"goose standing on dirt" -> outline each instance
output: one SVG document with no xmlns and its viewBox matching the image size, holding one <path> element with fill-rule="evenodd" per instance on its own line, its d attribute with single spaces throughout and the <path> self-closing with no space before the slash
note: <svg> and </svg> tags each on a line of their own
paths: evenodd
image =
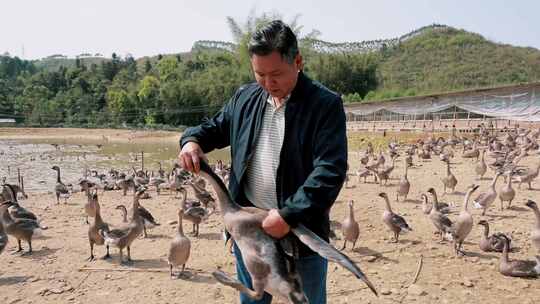
<svg viewBox="0 0 540 304">
<path fill-rule="evenodd" d="M 183 230 L 183 225 L 182 220 L 183 216 L 183 212 L 182 208 L 179 208 L 178 213 L 178 225 L 177 232 L 175 236 L 170 245 L 168 257 L 168 263 L 170 268 L 170 272 L 171 278 L 174 278 L 173 269 L 175 267 L 182 266 L 182 271 L 175 277 L 178 278 L 184 273 L 186 263 L 189 258 L 190 254 L 191 243 L 190 239 L 185 236 Z"/>
<path fill-rule="evenodd" d="M 495 186 L 498 178 L 501 174 L 501 172 L 497 172 L 494 178 L 493 179 L 489 189 L 484 193 L 482 193 L 475 198 L 474 203 L 475 208 L 479 209 L 483 209 L 482 214 L 482 216 L 484 216 L 486 211 L 489 207 L 495 200 L 497 197 L 497 193 L 495 189 Z"/>
<path fill-rule="evenodd" d="M 505 239 L 504 240 L 505 235 L 499 232 L 492 235 L 489 235 L 490 230 L 488 222 L 485 220 L 481 220 L 477 224 L 484 226 L 484 232 L 480 241 L 479 244 L 480 249 L 485 252 L 502 252 L 503 250 Z"/>
<path fill-rule="evenodd" d="M 410 183 L 407 175 L 409 166 L 406 160 L 405 162 L 405 170 L 404 175 L 400 181 L 398 187 L 396 194 L 396 201 L 399 201 L 399 196 L 405 197 L 404 198 L 403 202 L 404 201 L 408 200 L 407 199 L 408 194 L 410 190 Z"/>
<path fill-rule="evenodd" d="M 160 225 L 155 219 L 151 213 L 145 208 L 143 206 L 139 205 L 138 212 L 143 221 L 143 237 L 147 239 L 147 229 L 152 229 Z M 127 208 L 123 205 L 119 205 L 114 208 L 121 211 L 122 213 L 123 223 L 128 223 L 127 214 Z"/>
<path fill-rule="evenodd" d="M 438 199 L 438 197 L 435 189 L 431 187 L 431 188 L 428 189 L 427 192 L 430 193 L 433 198 L 433 208 L 436 204 L 438 208 L 437 210 L 442 213 L 445 214 L 447 214 L 451 212 L 450 204 L 444 202 L 440 202 Z"/>
<path fill-rule="evenodd" d="M 383 192 L 378 195 L 383 198 L 386 204 L 386 208 L 382 215 L 382 220 L 387 226 L 394 234 L 394 241 L 397 243 L 399 240 L 399 235 L 402 231 L 407 232 L 412 230 L 407 223 L 403 217 L 393 212 L 390 205 L 390 202 L 386 193 Z"/>
<path fill-rule="evenodd" d="M 499 195 L 501 212 L 504 208 L 503 203 L 504 201 L 508 201 L 508 208 L 510 208 L 512 202 L 515 197 L 516 192 L 515 191 L 512 187 L 512 172 L 511 170 L 508 172 L 506 184 L 499 190 Z"/>
<path fill-rule="evenodd" d="M 471 194 L 480 186 L 476 185 L 472 185 L 467 191 L 464 200 L 463 206 L 461 211 L 457 218 L 452 226 L 452 235 L 454 244 L 454 248 L 456 255 L 460 254 L 465 255 L 461 248 L 464 241 L 472 230 L 473 226 L 473 218 L 468 209 L 468 204 Z"/>
<path fill-rule="evenodd" d="M 486 150 L 484 149 L 481 154 L 481 158 L 479 162 L 477 164 L 475 168 L 475 171 L 478 176 L 478 179 L 481 180 L 486 172 L 487 172 L 487 165 L 486 165 L 484 157 L 485 157 Z"/>
<path fill-rule="evenodd" d="M 344 244 L 341 250 L 345 250 L 347 241 L 352 242 L 353 244 L 352 249 L 354 249 L 357 240 L 359 235 L 359 225 L 356 221 L 354 217 L 354 211 L 353 207 L 354 201 L 352 200 L 348 202 L 349 212 L 347 216 L 342 223 L 341 228 L 343 234 L 344 240 Z"/>
<path fill-rule="evenodd" d="M 538 177 L 540 170 L 540 161 L 537 165 L 535 170 L 533 171 L 531 171 L 522 176 L 518 176 L 517 179 L 519 183 L 518 186 L 519 189 L 521 189 L 521 184 L 523 183 L 527 183 L 529 187 L 530 188 L 527 189 L 532 190 L 532 188 L 531 184 L 533 180 L 537 177 Z"/>
<path fill-rule="evenodd" d="M 209 211 L 201 206 L 199 202 L 193 202 L 195 201 L 187 202 L 187 190 L 182 188 L 181 191 L 182 195 L 181 206 L 179 207 L 183 209 L 183 218 L 188 221 L 192 222 L 193 226 L 192 234 L 197 238 L 199 234 L 199 225 L 205 220 L 209 217 L 210 213 Z"/>
<path fill-rule="evenodd" d="M 109 248 L 109 244 L 105 244 L 105 241 L 103 237 L 104 232 L 109 231 L 109 225 L 102 219 L 100 211 L 100 205 L 98 199 L 97 190 L 90 192 L 88 198 L 90 203 L 94 205 L 93 207 L 95 211 L 94 215 L 94 221 L 89 225 L 88 232 L 88 236 L 90 248 L 90 257 L 87 259 L 92 262 L 95 258 L 93 253 L 94 245 L 106 245 L 106 254 L 102 259 L 106 259 L 110 258 Z"/>
<path fill-rule="evenodd" d="M 38 238 L 42 236 L 42 231 L 39 225 L 36 221 L 27 219 L 13 219 L 8 211 L 8 206 L 5 202 L 0 205 L 0 220 L 2 223 L 6 233 L 11 235 L 17 239 L 18 244 L 18 248 L 17 253 L 23 250 L 21 243 L 21 239 L 27 242 L 29 247 L 28 251 L 22 255 L 27 255 L 32 254 L 32 238 Z"/>
<path fill-rule="evenodd" d="M 252 299 L 261 299 L 265 291 L 278 298 L 287 299 L 293 303 L 308 303 L 301 286 L 298 273 L 294 267 L 290 267 L 290 263 L 276 244 L 276 240 L 265 232 L 262 227 L 262 222 L 267 216 L 269 211 L 254 207 L 242 207 L 233 201 L 223 182 L 203 159 L 200 163 L 200 174 L 209 181 L 218 196 L 220 210 L 226 231 L 228 231 L 242 253 L 247 270 L 251 277 L 253 289 L 248 288 L 240 282 L 221 271 L 216 271 L 212 273 L 218 282 L 236 289 Z M 376 290 L 356 264 L 346 256 L 299 223 L 296 227 L 291 227 L 291 231 L 298 239 L 312 250 L 327 259 L 338 263 L 350 271 L 358 278 L 366 283 L 373 293 L 377 294 Z"/>
<path fill-rule="evenodd" d="M 9 184 L 3 184 L 3 194 L 9 198 L 3 202 L 7 207 L 9 213 L 13 219 L 26 219 L 33 220 L 39 223 L 37 216 L 35 214 L 21 206 L 19 204 L 17 200 L 16 193 L 14 190 L 13 185 Z"/>
<path fill-rule="evenodd" d="M 452 192 L 455 192 L 455 188 L 458 182 L 456 178 L 452 173 L 450 167 L 450 161 L 448 160 L 446 161 L 445 161 L 447 169 L 446 176 L 442 178 L 441 179 L 444 189 L 444 193 L 446 193 L 446 190 L 447 188 L 452 190 Z"/>
<path fill-rule="evenodd" d="M 136 238 L 143 232 L 143 221 L 138 212 L 140 198 L 144 193 L 146 189 L 139 189 L 134 196 L 131 212 L 131 220 L 127 227 L 113 229 L 109 231 L 102 231 L 106 246 L 115 245 L 119 250 L 120 257 L 119 258 L 121 264 L 125 264 L 132 263 L 131 254 L 131 245 Z M 123 256 L 123 249 L 127 247 L 127 259 L 125 262 Z"/>
<path fill-rule="evenodd" d="M 193 188 L 195 195 L 196 198 L 202 203 L 205 208 L 208 208 L 209 204 L 215 211 L 215 200 L 210 193 L 206 190 L 199 187 L 194 181 L 191 181 L 187 183 Z"/>
<path fill-rule="evenodd" d="M 67 203 L 67 199 L 69 196 L 69 188 L 61 181 L 61 177 L 60 168 L 56 165 L 51 168 L 57 172 L 57 178 L 56 183 L 54 189 L 55 195 L 56 193 L 57 204 L 59 204 L 59 200 L 60 196 L 63 196 L 65 200 L 65 203 Z"/>
<path fill-rule="evenodd" d="M 442 242 L 444 240 L 445 236 L 450 234 L 452 230 L 452 226 L 453 224 L 451 220 L 445 215 L 440 211 L 439 206 L 437 199 L 434 199 L 432 207 L 429 214 L 429 218 L 439 233 L 441 237 L 440 241 Z M 432 189 L 434 188 L 429 188 Z"/>
<path fill-rule="evenodd" d="M 533 246 L 536 250 L 539 255 L 540 253 L 540 211 L 536 203 L 537 202 L 531 201 L 533 200 L 528 200 L 526 204 L 526 206 L 532 209 L 534 213 L 535 217 L 535 225 L 534 225 L 530 235 L 532 244 Z"/>
<path fill-rule="evenodd" d="M 503 252 L 500 258 L 499 268 L 499 272 L 505 276 L 518 277 L 523 277 L 536 278 L 540 276 L 540 257 L 538 254 L 536 257 L 536 261 L 524 260 L 510 260 L 508 255 L 510 243 L 510 240 L 504 235 L 504 241 Z"/>
</svg>

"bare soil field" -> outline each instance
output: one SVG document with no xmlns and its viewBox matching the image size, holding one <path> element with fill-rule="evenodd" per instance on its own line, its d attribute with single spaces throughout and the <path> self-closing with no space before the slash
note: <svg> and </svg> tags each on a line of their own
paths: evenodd
<svg viewBox="0 0 540 304">
<path fill-rule="evenodd" d="M 404 170 L 403 158 L 398 159 L 388 186 L 380 186 L 368 177 L 368 183 L 358 182 L 354 177 L 347 188 L 343 188 L 331 212 L 331 220 L 341 222 L 348 213 L 347 201 L 354 200 L 355 216 L 360 225 L 360 236 L 355 249 L 346 248 L 345 253 L 355 261 L 379 290 L 381 296 L 375 297 L 364 284 L 338 265 L 330 262 L 328 280 L 328 303 L 540 303 L 540 279 L 533 280 L 504 277 L 497 271 L 500 254 L 481 252 L 477 244 L 484 229 L 476 223 L 482 219 L 488 220 L 492 232 L 504 232 L 512 235 L 512 242 L 516 248 L 510 258 L 534 260 L 535 251 L 531 246 L 529 233 L 535 222 L 534 213 L 523 204 L 527 198 L 540 202 L 540 180 L 533 181 L 533 190 L 527 190 L 526 184 L 519 190 L 511 208 L 500 211 L 498 199 L 484 216 L 469 204 L 475 225 L 464 245 L 465 257 L 455 257 L 451 242 L 440 243 L 432 224 L 422 210 L 420 196 L 430 187 L 435 187 L 442 201 L 456 204 L 449 218 L 455 219 L 463 203 L 464 193 L 469 185 L 475 183 L 481 185 L 476 194 L 486 191 L 494 174 L 489 168 L 484 180 L 478 181 L 474 174 L 474 161 L 463 159 L 456 153 L 457 157 L 452 160 L 452 170 L 458 180 L 456 192 L 442 196 L 442 185 L 440 178 L 445 175 L 446 167 L 438 158 L 428 161 L 414 160 L 414 167 L 409 169 L 410 193 L 407 202 L 394 202 L 396 187 Z M 10 237 L 8 246 L 0 256 L 0 303 L 238 303 L 238 294 L 234 289 L 218 284 L 210 273 L 217 268 L 231 274 L 235 272 L 233 256 L 229 253 L 221 238 L 222 222 L 218 214 L 214 214 L 201 226 L 199 238 L 191 236 L 191 223 L 184 222 L 184 228 L 191 240 L 191 257 L 187 263 L 187 277 L 175 280 L 170 278 L 167 262 L 168 247 L 176 230 L 177 209 L 181 201 L 165 191 L 158 196 L 152 188 L 150 199 L 140 201 L 162 225 L 149 231 L 149 237 L 135 240 L 131 252 L 134 262 L 132 266 L 119 266 L 117 249 L 111 248 L 112 260 L 86 261 L 90 254 L 83 206 L 87 199 L 83 193 L 74 193 L 65 204 L 57 204 L 53 193 L 32 193 L 21 204 L 36 214 L 49 229 L 44 230 L 45 238 L 33 241 L 34 253 L 26 257 L 14 252 L 17 247 L 16 239 Z M 100 141 L 104 136 L 111 140 L 153 140 L 167 138 L 178 140 L 178 134 L 166 132 L 138 132 L 111 130 L 29 129 L 14 132 L 14 129 L 0 129 L 0 137 L 13 136 L 44 137 L 61 134 L 67 138 L 87 136 Z M 392 234 L 381 221 L 385 202 L 377 195 L 386 191 L 391 199 L 393 210 L 407 220 L 413 231 L 400 237 L 399 243 L 392 243 Z M 120 191 L 99 191 L 99 198 L 103 217 L 108 223 L 119 224 L 122 218 L 115 206 L 121 203 L 131 207 L 132 193 L 124 197 Z M 538 155 L 530 155 L 521 164 L 531 167 L 539 161 Z M 349 156 L 351 168 L 356 169 L 359 163 L 358 154 L 352 151 Z M 412 283 L 422 256 L 422 266 L 416 284 Z M 104 255 L 106 248 L 99 246 L 94 249 L 97 257 Z M 343 240 L 333 240 L 334 246 L 341 248 Z M 496 188 L 500 188 L 503 183 L 501 177 Z M 190 188 L 189 197 L 195 198 Z M 340 239 L 341 233 L 338 229 L 336 233 Z"/>
</svg>

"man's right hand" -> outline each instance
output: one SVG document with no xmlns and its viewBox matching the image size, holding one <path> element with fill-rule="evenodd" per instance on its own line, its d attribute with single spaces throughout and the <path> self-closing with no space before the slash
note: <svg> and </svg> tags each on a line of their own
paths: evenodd
<svg viewBox="0 0 540 304">
<path fill-rule="evenodd" d="M 207 161 L 206 157 L 204 153 L 198 143 L 194 142 L 187 142 L 182 148 L 178 156 L 178 162 L 181 167 L 190 172 L 199 173 L 200 167 L 200 159 Z"/>
</svg>

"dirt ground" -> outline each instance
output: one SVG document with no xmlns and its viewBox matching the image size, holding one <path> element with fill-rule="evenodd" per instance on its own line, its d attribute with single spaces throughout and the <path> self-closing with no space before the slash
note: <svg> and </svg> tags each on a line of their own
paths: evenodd
<svg viewBox="0 0 540 304">
<path fill-rule="evenodd" d="M 415 166 L 408 171 L 411 188 L 408 202 L 394 202 L 396 186 L 404 170 L 402 159 L 397 162 L 388 187 L 373 184 L 371 177 L 366 184 L 352 180 L 349 187 L 342 190 L 331 212 L 331 220 L 342 221 L 347 213 L 347 201 L 353 199 L 356 219 L 360 222 L 360 236 L 355 250 L 346 249 L 345 253 L 351 257 L 369 277 L 381 294 L 378 299 L 350 273 L 333 263 L 329 264 L 328 287 L 328 303 L 540 303 L 540 281 L 505 277 L 497 272 L 499 253 L 482 253 L 477 246 L 482 230 L 476 223 L 483 218 L 491 223 L 491 231 L 509 232 L 517 249 L 510 257 L 522 259 L 533 259 L 535 253 L 530 242 L 529 233 L 534 223 L 534 214 L 523 204 L 526 199 L 540 200 L 540 181 L 533 182 L 533 190 L 519 190 L 512 208 L 500 212 L 498 200 L 488 211 L 487 215 L 482 217 L 479 210 L 471 208 L 475 225 L 464 246 L 467 256 L 455 257 L 450 243 L 439 243 L 431 222 L 421 211 L 420 194 L 433 186 L 442 195 L 441 176 L 445 175 L 445 167 L 439 159 L 423 162 L 415 159 Z M 180 201 L 166 192 L 159 196 L 152 190 L 152 198 L 140 201 L 162 224 L 149 232 L 149 237 L 136 239 L 132 247 L 133 266 L 119 266 L 117 249 L 112 249 L 113 260 L 88 262 L 89 248 L 83 206 L 86 200 L 82 193 L 74 193 L 66 204 L 57 205 L 52 193 L 33 193 L 20 204 L 36 213 L 48 229 L 44 231 L 46 238 L 33 241 L 34 254 L 30 256 L 15 255 L 16 240 L 11 237 L 7 248 L 0 256 L 0 303 L 237 303 L 237 292 L 216 282 L 210 273 L 218 267 L 229 273 L 234 273 L 234 258 L 227 251 L 221 239 L 221 220 L 217 214 L 201 225 L 199 238 L 189 235 L 192 243 L 191 256 L 187 266 L 188 275 L 185 279 L 171 280 L 166 259 L 170 242 L 176 231 L 176 211 Z M 458 156 L 452 162 L 452 169 L 458 180 L 456 193 L 442 197 L 441 201 L 457 204 L 449 218 L 455 218 L 461 207 L 466 187 L 474 182 L 482 185 L 476 193 L 485 192 L 494 174 L 489 169 L 484 180 L 476 182 L 474 174 L 474 161 L 462 159 Z M 377 194 L 382 191 L 387 192 L 392 199 L 393 210 L 406 218 L 413 231 L 401 237 L 398 244 L 391 243 L 391 234 L 381 221 L 384 203 Z M 120 191 L 100 193 L 99 198 L 104 219 L 110 223 L 121 223 L 120 213 L 114 209 L 117 204 L 131 205 L 132 196 L 123 197 Z M 422 255 L 423 265 L 416 284 L 410 286 Z M 522 164 L 530 166 L 538 161 L 538 155 L 526 157 Z M 349 157 L 352 168 L 358 167 L 358 154 L 354 151 Z M 96 257 L 105 254 L 104 247 L 95 247 Z M 184 222 L 185 232 L 191 232 L 191 224 Z M 92 136 L 111 134 L 92 130 Z M 337 239 L 335 246 L 342 246 L 342 241 Z M 66 136 L 76 136 L 65 129 Z M 502 177 L 497 184 L 497 189 L 502 186 Z"/>
</svg>

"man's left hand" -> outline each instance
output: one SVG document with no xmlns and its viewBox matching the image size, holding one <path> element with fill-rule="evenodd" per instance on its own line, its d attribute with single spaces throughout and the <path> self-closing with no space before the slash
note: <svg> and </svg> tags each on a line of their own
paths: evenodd
<svg viewBox="0 0 540 304">
<path fill-rule="evenodd" d="M 263 220 L 262 224 L 262 228 L 264 229 L 266 233 L 275 238 L 279 239 L 283 237 L 290 231 L 290 227 L 280 215 L 277 209 L 271 209 L 268 213 L 267 217 Z"/>
</svg>

